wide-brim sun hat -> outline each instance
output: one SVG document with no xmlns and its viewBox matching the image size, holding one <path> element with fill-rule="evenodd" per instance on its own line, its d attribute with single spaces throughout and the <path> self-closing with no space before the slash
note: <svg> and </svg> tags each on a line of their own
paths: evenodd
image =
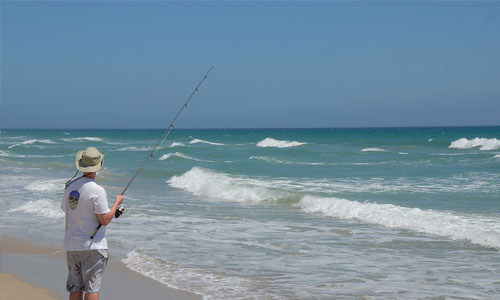
<svg viewBox="0 0 500 300">
<path fill-rule="evenodd" d="M 96 172 L 102 168 L 103 160 L 105 155 L 99 152 L 99 150 L 94 147 L 89 147 L 84 150 L 79 151 L 76 155 L 76 167 L 79 171 L 91 173 Z"/>
</svg>

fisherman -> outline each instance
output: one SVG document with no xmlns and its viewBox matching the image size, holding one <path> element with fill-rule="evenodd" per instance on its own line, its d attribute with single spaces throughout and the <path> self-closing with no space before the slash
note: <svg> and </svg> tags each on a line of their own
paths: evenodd
<svg viewBox="0 0 500 300">
<path fill-rule="evenodd" d="M 64 245 L 66 252 L 68 271 L 67 284 L 66 286 L 70 300 L 81 300 L 85 292 L 84 300 L 98 300 L 102 276 L 108 260 L 108 247 L 105 235 L 106 226 L 111 222 L 119 206 L 124 200 L 124 195 L 116 195 L 114 204 L 109 209 L 106 191 L 99 185 L 95 183 L 96 172 L 100 170 L 103 164 L 104 155 L 92 146 L 78 152 L 76 156 L 76 169 L 84 173 L 81 177 L 67 182 L 61 207 L 65 213 L 65 236 Z M 101 227 L 92 239 L 91 237 L 100 223 Z"/>
</svg>

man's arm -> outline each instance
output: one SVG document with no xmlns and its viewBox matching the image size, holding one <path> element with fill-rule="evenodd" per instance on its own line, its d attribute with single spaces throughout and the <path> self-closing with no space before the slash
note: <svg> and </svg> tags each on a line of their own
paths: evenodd
<svg viewBox="0 0 500 300">
<path fill-rule="evenodd" d="M 117 209 L 121 204 L 124 200 L 124 195 L 116 195 L 114 204 L 110 207 L 110 211 L 108 213 L 102 214 L 97 214 L 98 219 L 100 223 L 104 226 L 107 226 L 111 221 L 114 217 Z"/>
</svg>

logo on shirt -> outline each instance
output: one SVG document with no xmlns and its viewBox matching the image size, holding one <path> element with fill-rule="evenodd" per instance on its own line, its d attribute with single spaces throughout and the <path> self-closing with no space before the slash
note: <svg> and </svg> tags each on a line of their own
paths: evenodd
<svg viewBox="0 0 500 300">
<path fill-rule="evenodd" d="M 80 196 L 79 192 L 77 190 L 73 190 L 69 195 L 69 207 L 73 210 L 75 210 L 77 207 Z"/>
</svg>

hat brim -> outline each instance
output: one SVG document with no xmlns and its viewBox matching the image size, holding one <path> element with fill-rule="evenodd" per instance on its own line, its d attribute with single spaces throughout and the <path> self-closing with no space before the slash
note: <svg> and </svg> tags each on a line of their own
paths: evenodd
<svg viewBox="0 0 500 300">
<path fill-rule="evenodd" d="M 91 173 L 99 171 L 102 167 L 104 156 L 102 153 L 100 157 L 99 156 L 99 161 L 96 165 L 90 166 L 86 166 L 81 164 L 81 160 L 83 155 L 84 150 L 82 150 L 78 152 L 76 156 L 76 162 L 75 160 L 77 170 L 84 172 Z"/>
</svg>

